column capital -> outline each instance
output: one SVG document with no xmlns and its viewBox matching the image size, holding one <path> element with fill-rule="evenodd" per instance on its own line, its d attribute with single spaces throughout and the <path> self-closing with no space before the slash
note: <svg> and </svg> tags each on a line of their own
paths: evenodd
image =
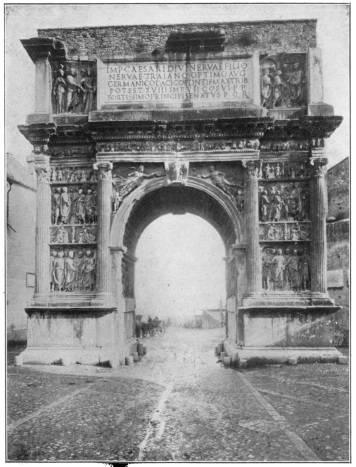
<svg viewBox="0 0 356 467">
<path fill-rule="evenodd" d="M 248 179 L 258 179 L 259 172 L 260 166 L 260 160 L 249 160 L 241 162 L 243 166 L 246 170 L 245 171 L 245 177 Z"/>
<path fill-rule="evenodd" d="M 326 168 L 327 163 L 328 165 L 328 159 L 326 158 L 319 158 L 315 159 L 311 159 L 310 162 L 311 176 L 314 177 L 324 177 L 327 171 Z"/>
<path fill-rule="evenodd" d="M 107 180 L 111 181 L 112 179 L 112 174 L 113 164 L 110 162 L 98 162 L 94 164 L 93 165 L 94 170 L 98 171 L 99 173 L 99 179 L 102 180 Z"/>
<path fill-rule="evenodd" d="M 40 182 L 45 182 L 49 183 L 50 181 L 50 157 L 44 154 L 36 154 L 34 158 L 35 164 L 35 169 L 37 176 L 37 181 Z"/>
</svg>

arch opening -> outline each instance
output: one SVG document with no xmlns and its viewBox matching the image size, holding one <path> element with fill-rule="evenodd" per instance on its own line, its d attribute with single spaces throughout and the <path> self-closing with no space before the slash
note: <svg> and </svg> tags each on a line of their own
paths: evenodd
<svg viewBox="0 0 356 467">
<path fill-rule="evenodd" d="M 135 270 L 135 290 L 136 315 L 142 315 L 146 321 L 149 315 L 157 316 L 161 319 L 170 319 L 173 323 L 186 325 L 190 327 L 196 325 L 195 314 L 204 309 L 218 309 L 225 306 L 226 291 L 225 270 L 226 266 L 224 260 L 225 247 L 216 229 L 207 222 L 197 216 L 189 213 L 183 216 L 169 214 L 162 216 L 151 223 L 143 232 L 138 242 L 136 251 L 137 259 Z"/>
<path fill-rule="evenodd" d="M 227 210 L 216 198 L 202 190 L 189 186 L 178 185 L 158 188 L 143 195 L 135 204 L 126 223 L 123 238 L 123 243 L 130 255 L 134 256 L 137 244 L 142 233 L 148 225 L 156 219 L 166 214 L 194 214 L 204 219 L 212 225 L 217 231 L 221 237 L 226 249 L 237 241 L 238 233 L 236 230 L 236 226 Z"/>
<path fill-rule="evenodd" d="M 120 208 L 113 218 L 110 243 L 113 254 L 122 251 L 120 263 L 115 263 L 116 279 L 119 308 L 124 310 L 125 328 L 125 339 L 133 336 L 136 302 L 135 287 L 136 251 L 139 240 L 145 229 L 158 218 L 168 214 L 191 214 L 202 218 L 214 228 L 221 240 L 223 254 L 220 256 L 221 260 L 225 257 L 227 261 L 224 266 L 226 270 L 222 277 L 225 284 L 225 292 L 223 296 L 223 303 L 227 307 L 233 302 L 236 274 L 232 275 L 233 271 L 230 253 L 233 245 L 242 243 L 244 238 L 243 223 L 243 218 L 229 198 L 218 188 L 212 184 L 200 179 L 189 177 L 186 185 L 167 185 L 164 180 L 151 180 L 142 185 L 126 197 Z M 210 255 L 208 250 L 205 255 Z"/>
</svg>

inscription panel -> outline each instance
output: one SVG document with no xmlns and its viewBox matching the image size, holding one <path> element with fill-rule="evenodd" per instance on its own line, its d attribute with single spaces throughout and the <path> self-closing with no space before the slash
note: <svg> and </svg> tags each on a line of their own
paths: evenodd
<svg viewBox="0 0 356 467">
<path fill-rule="evenodd" d="M 252 58 L 238 58 L 236 59 L 220 59 L 189 62 L 178 61 L 162 62 L 102 62 L 98 61 L 98 82 L 99 106 L 124 106 L 135 104 L 166 104 L 170 106 L 179 106 L 183 103 L 189 102 L 195 107 L 203 107 L 214 103 L 228 101 L 240 101 L 246 103 L 252 100 Z"/>
</svg>

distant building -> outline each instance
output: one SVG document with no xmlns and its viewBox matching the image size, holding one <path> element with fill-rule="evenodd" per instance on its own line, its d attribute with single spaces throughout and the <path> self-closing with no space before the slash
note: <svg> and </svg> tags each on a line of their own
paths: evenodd
<svg viewBox="0 0 356 467">
<path fill-rule="evenodd" d="M 194 316 L 195 318 L 195 327 L 198 328 L 202 328 L 202 325 L 203 311 L 199 310 L 201 311 L 196 311 Z"/>
<path fill-rule="evenodd" d="M 342 310 L 339 311 L 332 317 L 335 324 L 335 345 L 340 344 L 347 337 L 349 326 L 349 158 L 347 157 L 329 170 L 327 175 L 328 199 L 327 247 L 328 247 L 327 263 L 328 275 L 328 290 L 330 297 L 334 299 L 336 304 L 342 306 Z"/>
<path fill-rule="evenodd" d="M 27 171 L 11 154 L 7 154 L 7 234 L 6 267 L 7 331 L 7 342 L 14 342 L 27 341 L 27 316 L 25 310 L 26 304 L 33 296 L 35 284 L 35 235 L 36 213 L 36 189 L 35 176 L 31 172 L 34 164 L 30 163 Z"/>
</svg>

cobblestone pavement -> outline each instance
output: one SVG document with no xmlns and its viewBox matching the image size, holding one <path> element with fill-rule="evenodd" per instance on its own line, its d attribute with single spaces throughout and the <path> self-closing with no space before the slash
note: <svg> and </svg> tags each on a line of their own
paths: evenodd
<svg viewBox="0 0 356 467">
<path fill-rule="evenodd" d="M 117 370 L 79 365 L 69 367 L 53 366 L 31 366 L 13 367 L 11 359 L 8 369 L 8 432 L 7 459 L 12 460 L 50 461 L 57 460 L 69 460 L 188 461 L 343 461 L 347 461 L 349 445 L 348 366 L 333 364 L 321 364 L 290 366 L 270 366 L 239 371 L 221 366 L 214 355 L 214 347 L 223 337 L 223 330 L 188 330 L 170 327 L 164 337 L 145 338 L 144 343 L 148 350 L 147 357 L 131 367 L 121 367 Z"/>
</svg>

